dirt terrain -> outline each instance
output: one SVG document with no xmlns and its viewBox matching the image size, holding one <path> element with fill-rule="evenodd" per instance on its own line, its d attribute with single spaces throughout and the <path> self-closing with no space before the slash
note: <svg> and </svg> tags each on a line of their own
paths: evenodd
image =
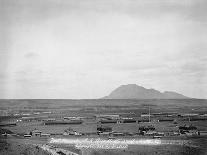
<svg viewBox="0 0 207 155">
<path fill-rule="evenodd" d="M 88 137 L 87 133 L 97 133 L 97 126 L 100 125 L 95 117 L 101 114 L 116 114 L 125 115 L 121 117 L 132 117 L 137 119 L 141 119 L 141 114 L 148 113 L 149 106 L 151 113 L 170 112 L 175 112 L 179 114 L 187 114 L 189 113 L 202 115 L 207 113 L 207 100 L 0 100 L 0 110 L 8 112 L 8 116 L 1 116 L 0 121 L 1 125 L 0 130 L 1 134 L 0 141 L 0 155 L 46 155 L 49 153 L 36 146 L 47 144 L 50 138 L 56 137 L 63 138 L 72 138 L 70 137 L 78 138 L 83 137 L 87 138 Z M 135 134 L 129 138 L 137 138 L 141 137 L 137 135 L 139 127 L 144 126 L 153 125 L 158 132 L 171 133 L 178 132 L 178 126 L 189 125 L 197 126 L 197 130 L 202 131 L 201 136 L 191 137 L 181 136 L 175 137 L 175 139 L 185 139 L 192 142 L 192 146 L 184 145 L 162 145 L 156 146 L 150 145 L 131 146 L 126 149 L 100 149 L 80 150 L 78 154 L 87 155 L 145 155 L 149 154 L 160 155 L 164 154 L 169 155 L 207 155 L 207 136 L 206 138 L 207 125 L 206 120 L 191 121 L 177 116 L 172 119 L 176 119 L 176 123 L 172 122 L 160 122 L 156 120 L 158 118 L 151 118 L 151 122 L 121 123 L 122 124 L 116 123 L 102 124 L 112 128 L 113 131 L 118 132 Z M 71 116 L 84 118 L 82 124 L 54 125 L 44 125 L 44 119 L 52 119 L 59 120 L 65 117 L 71 117 Z M 24 135 L 29 133 L 34 130 L 38 130 L 45 134 L 49 134 L 49 137 L 33 136 L 30 138 L 24 138 Z M 66 129 L 71 128 L 79 133 L 87 134 L 79 137 L 72 135 L 62 135 Z M 78 151 L 65 145 L 59 145 L 58 147 L 67 150 Z M 9 125 L 3 126 L 7 124 L 15 122 L 15 125 Z M 7 137 L 3 136 L 7 132 Z M 168 139 L 167 136 L 162 139 Z M 172 136 L 169 140 L 174 139 Z M 100 137 L 97 134 L 96 137 Z M 118 140 L 120 137 L 116 137 Z"/>
<path fill-rule="evenodd" d="M 0 155 L 50 155 L 45 151 L 44 151 L 38 147 L 35 146 L 31 144 L 19 143 L 18 140 L 11 140 L 13 141 L 6 139 L 0 139 Z"/>
</svg>

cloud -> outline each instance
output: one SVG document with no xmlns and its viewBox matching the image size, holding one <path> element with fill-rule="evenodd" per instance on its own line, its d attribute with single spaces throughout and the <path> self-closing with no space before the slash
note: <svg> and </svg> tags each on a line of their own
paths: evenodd
<svg viewBox="0 0 207 155">
<path fill-rule="evenodd" d="M 37 58 L 39 55 L 38 54 L 33 52 L 28 52 L 30 53 L 26 53 L 24 56 L 25 58 L 32 59 Z"/>
</svg>

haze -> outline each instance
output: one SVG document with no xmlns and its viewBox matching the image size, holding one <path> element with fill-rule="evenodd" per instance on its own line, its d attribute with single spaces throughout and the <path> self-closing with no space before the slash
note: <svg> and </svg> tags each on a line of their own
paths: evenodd
<svg viewBox="0 0 207 155">
<path fill-rule="evenodd" d="M 203 0 L 146 0 L 51 0 L 23 0 L 19 1 L 13 0 L 0 0 L 0 98 L 66 98 L 70 99 L 99 98 L 109 94 L 113 90 L 119 86 L 125 84 L 134 83 L 149 88 L 153 88 L 163 91 L 175 91 L 190 97 L 201 98 L 207 98 L 207 51 L 207 1 Z"/>
</svg>

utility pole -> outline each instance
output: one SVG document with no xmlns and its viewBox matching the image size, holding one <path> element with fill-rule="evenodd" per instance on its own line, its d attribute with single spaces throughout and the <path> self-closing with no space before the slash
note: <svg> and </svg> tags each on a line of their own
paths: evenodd
<svg viewBox="0 0 207 155">
<path fill-rule="evenodd" d="M 149 123 L 150 121 L 150 105 L 149 107 Z"/>
</svg>

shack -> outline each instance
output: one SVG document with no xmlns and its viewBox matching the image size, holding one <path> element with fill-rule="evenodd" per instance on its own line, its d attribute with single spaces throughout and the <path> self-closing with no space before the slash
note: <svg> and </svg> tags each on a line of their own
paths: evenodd
<svg viewBox="0 0 207 155">
<path fill-rule="evenodd" d="M 24 138 L 30 138 L 32 136 L 30 134 L 26 134 L 25 133 Z"/>
<path fill-rule="evenodd" d="M 82 124 L 83 121 L 81 120 L 70 120 L 68 121 L 46 121 L 45 120 L 44 125 L 62 125 L 75 124 Z"/>
<path fill-rule="evenodd" d="M 172 118 L 168 118 L 164 117 L 166 118 L 158 118 L 158 122 L 171 122 L 175 120 Z"/>
<path fill-rule="evenodd" d="M 100 120 L 99 122 L 102 124 L 113 123 L 117 123 L 117 120 Z"/>
<path fill-rule="evenodd" d="M 51 135 L 52 134 L 46 133 L 41 133 L 41 137 L 50 137 Z"/>
<path fill-rule="evenodd" d="M 42 131 L 36 129 L 32 131 L 32 136 L 41 136 Z"/>
<path fill-rule="evenodd" d="M 136 120 L 132 118 L 126 118 L 128 119 L 123 119 L 123 121 L 121 122 L 126 123 L 136 123 Z"/>
<path fill-rule="evenodd" d="M 179 126 L 179 132 L 182 134 L 190 133 L 195 132 L 197 131 L 197 127 L 192 125 L 186 126 L 188 125 L 183 125 L 185 126 Z"/>
<path fill-rule="evenodd" d="M 98 134 L 102 133 L 106 133 L 107 131 L 107 133 L 112 132 L 112 127 L 104 126 L 100 126 L 98 127 L 97 128 L 97 132 Z"/>
</svg>

